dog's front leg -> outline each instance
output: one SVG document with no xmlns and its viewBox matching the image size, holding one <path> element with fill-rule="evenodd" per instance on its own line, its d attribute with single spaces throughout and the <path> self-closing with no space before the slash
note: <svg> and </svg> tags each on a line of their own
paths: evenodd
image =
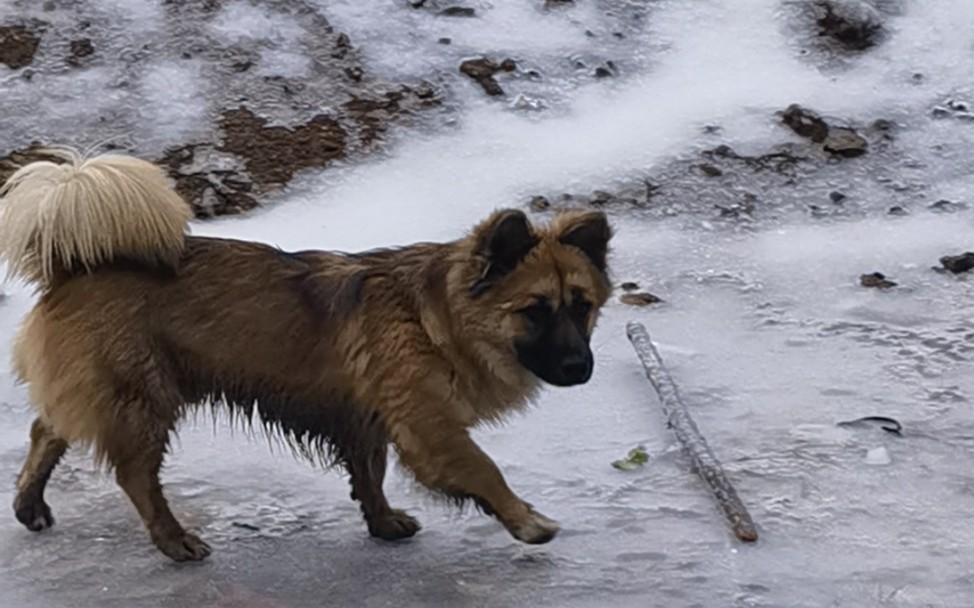
<svg viewBox="0 0 974 608">
<path fill-rule="evenodd" d="M 496 465 L 471 438 L 462 424 L 426 416 L 421 420 L 394 425 L 392 433 L 402 464 L 412 471 L 420 482 L 431 489 L 454 497 L 474 500 L 501 522 L 514 537 L 526 543 L 541 544 L 550 541 L 558 531 L 558 523 L 534 511 L 532 507 L 512 492 Z"/>
</svg>

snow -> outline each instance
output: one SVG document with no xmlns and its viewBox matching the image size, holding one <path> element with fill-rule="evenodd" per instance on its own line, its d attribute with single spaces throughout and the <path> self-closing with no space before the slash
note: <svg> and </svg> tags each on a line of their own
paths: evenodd
<svg viewBox="0 0 974 608">
<path fill-rule="evenodd" d="M 109 478 L 96 473 L 85 454 L 72 453 L 54 475 L 48 497 L 59 524 L 41 535 L 29 534 L 10 517 L 0 520 L 0 598 L 9 606 L 289 606 L 334 605 L 593 606 L 963 606 L 974 591 L 971 469 L 974 330 L 974 282 L 929 270 L 943 254 L 972 250 L 972 211 L 936 215 L 924 206 L 940 197 L 972 201 L 970 123 L 929 119 L 929 109 L 972 81 L 972 23 L 974 7 L 968 0 L 904 1 L 900 17 L 888 18 L 889 40 L 846 67 L 821 66 L 792 48 L 785 4 L 770 0 L 653 3 L 643 29 L 612 46 L 579 33 L 601 15 L 591 2 L 551 19 L 523 3 L 475 4 L 484 19 L 432 18 L 394 2 L 318 2 L 323 13 L 359 47 L 375 70 L 409 74 L 456 65 L 429 58 L 440 36 L 453 36 L 459 53 L 494 49 L 538 62 L 569 49 L 595 53 L 628 48 L 628 75 L 613 82 L 556 81 L 540 91 L 565 102 L 554 112 L 524 115 L 485 100 L 473 85 L 458 86 L 460 118 L 456 128 L 401 135 L 385 156 L 303 174 L 264 210 L 250 216 L 195 224 L 194 233 L 263 240 L 288 248 L 359 249 L 457 237 L 494 208 L 521 204 L 538 191 L 594 190 L 699 147 L 702 125 L 718 123 L 734 149 L 761 151 L 787 137 L 772 115 L 794 101 L 848 120 L 894 117 L 904 125 L 897 141 L 918 158 L 915 176 L 931 185 L 909 216 L 818 219 L 793 211 L 741 231 L 682 217 L 650 222 L 634 212 L 614 212 L 613 275 L 663 297 L 665 304 L 641 310 L 612 301 L 592 341 L 598 364 L 592 382 L 580 388 L 548 390 L 531 413 L 475 435 L 522 496 L 564 526 L 561 535 L 544 547 L 519 546 L 494 520 L 433 504 L 397 471 L 387 483 L 391 501 L 417 515 L 425 529 L 412 541 L 393 547 L 369 540 L 343 476 L 320 472 L 205 416 L 185 425 L 162 478 L 177 515 L 211 542 L 215 552 L 204 565 L 173 566 L 152 548 L 131 506 Z M 674 441 L 623 330 L 630 318 L 646 324 L 701 429 L 751 511 L 762 537 L 754 547 L 737 544 Z M 232 40 L 260 39 L 276 50 L 262 59 L 301 69 L 291 17 L 238 1 L 222 8 L 213 31 Z M 193 92 L 206 89 L 188 67 L 179 73 L 162 64 L 142 81 L 143 90 L 184 80 L 181 91 L 145 91 L 147 120 L 163 128 L 204 111 Z M 25 453 L 31 412 L 6 366 L 0 377 L 0 472 L 12 482 Z M 12 285 L 0 307 L 0 357 L 9 357 L 9 339 L 33 298 L 25 289 Z M 851 168 L 842 183 L 882 210 L 887 194 L 871 176 Z M 904 424 L 903 436 L 834 424 L 868 415 L 891 416 Z M 84 79 L 30 84 L 80 97 L 101 83 L 94 69 Z M 609 464 L 641 442 L 649 448 L 650 463 L 635 472 L 618 472 Z M 884 292 L 858 287 L 858 275 L 879 270 L 901 285 Z M 39 111 L 64 112 L 55 97 Z"/>
</svg>

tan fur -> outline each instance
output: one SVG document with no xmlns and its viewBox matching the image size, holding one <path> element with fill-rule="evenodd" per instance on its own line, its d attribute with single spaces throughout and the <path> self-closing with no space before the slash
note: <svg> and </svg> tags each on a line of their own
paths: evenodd
<svg viewBox="0 0 974 608">
<path fill-rule="evenodd" d="M 53 523 L 42 494 L 45 482 L 68 444 L 91 444 L 98 459 L 112 466 L 160 550 L 176 560 L 205 558 L 210 547 L 177 523 L 164 499 L 158 476 L 171 431 L 188 407 L 213 401 L 227 404 L 238 417 L 259 419 L 310 458 L 325 456 L 347 467 L 371 534 L 388 540 L 412 536 L 420 527 L 412 517 L 389 506 L 382 490 L 388 442 L 394 444 L 402 463 L 426 487 L 455 500 L 472 499 L 524 542 L 547 542 L 558 528 L 513 493 L 490 458 L 470 439 L 468 428 L 526 406 L 541 388 L 539 379 L 519 363 L 512 343 L 527 330 L 519 310 L 542 296 L 558 306 L 567 306 L 574 294 L 584 293 L 593 306 L 585 327 L 590 332 L 609 293 L 608 279 L 581 248 L 562 242 L 572 230 L 605 220 L 599 213 L 572 213 L 557 217 L 548 227 L 530 227 L 535 244 L 512 270 L 475 298 L 470 286 L 492 271 L 482 243 L 511 211 L 498 212 L 459 241 L 350 254 L 315 251 L 288 253 L 258 243 L 183 236 L 185 221 L 167 186 L 135 159 L 93 159 L 70 170 L 100 174 L 90 185 L 50 194 L 51 167 L 24 168 L 4 203 L 17 211 L 0 218 L 35 232 L 32 241 L 3 246 L 2 255 L 17 273 L 40 284 L 41 299 L 27 317 L 14 345 L 14 366 L 37 412 L 30 453 L 18 485 L 17 517 L 33 530 Z M 41 200 L 36 219 L 26 211 L 27 200 Z"/>
<path fill-rule="evenodd" d="M 104 155 L 88 160 L 71 148 L 49 148 L 41 151 L 63 159 L 67 162 L 38 161 L 23 167 L 14 173 L 0 190 L 0 259 L 7 264 L 8 277 L 17 276 L 45 287 L 53 282 L 56 270 L 78 266 L 89 269 L 111 259 L 129 258 L 149 263 L 174 263 L 181 253 L 184 233 L 192 216 L 191 209 L 168 184 L 162 170 L 149 162 L 123 155 Z"/>
</svg>

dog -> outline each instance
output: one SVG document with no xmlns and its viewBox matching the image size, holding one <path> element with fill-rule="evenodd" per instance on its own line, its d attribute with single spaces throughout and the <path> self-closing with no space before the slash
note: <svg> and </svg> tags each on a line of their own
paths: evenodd
<svg viewBox="0 0 974 608">
<path fill-rule="evenodd" d="M 545 226 L 534 226 L 521 210 L 499 209 L 458 240 L 352 253 L 317 251 L 286 252 L 262 243 L 189 235 L 192 212 L 157 165 L 122 153 L 85 156 L 68 147 L 53 150 L 59 161 L 41 160 L 18 169 L 0 191 L 0 256 L 10 276 L 36 286 L 37 302 L 25 318 L 13 344 L 13 367 L 35 410 L 27 459 L 17 481 L 15 515 L 29 530 L 40 531 L 55 522 L 43 494 L 51 474 L 69 446 L 91 447 L 97 463 L 111 470 L 140 515 L 155 547 L 174 561 L 199 560 L 210 554 L 209 544 L 184 529 L 169 508 L 158 476 L 176 423 L 195 407 L 228 406 L 233 417 L 259 421 L 305 457 L 345 467 L 371 536 L 393 541 L 413 536 L 421 527 L 413 517 L 389 504 L 383 490 L 388 446 L 393 444 L 401 465 L 436 496 L 473 503 L 525 544 L 550 542 L 560 528 L 513 492 L 495 464 L 470 437 L 468 429 L 526 407 L 545 384 L 565 387 L 587 383 L 594 369 L 590 338 L 611 289 L 607 259 L 612 230 L 603 212 L 575 210 L 558 214 Z"/>
</svg>

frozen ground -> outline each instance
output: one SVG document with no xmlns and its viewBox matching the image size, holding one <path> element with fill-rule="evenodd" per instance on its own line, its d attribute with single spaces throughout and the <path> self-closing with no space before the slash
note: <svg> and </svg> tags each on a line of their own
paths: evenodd
<svg viewBox="0 0 974 608">
<path fill-rule="evenodd" d="M 972 123 L 929 118 L 930 107 L 965 90 L 974 72 L 974 5 L 967 0 L 904 1 L 884 44 L 844 66 L 802 57 L 789 41 L 788 5 L 768 0 L 663 1 L 650 4 L 647 26 L 627 35 L 630 73 L 611 83 L 562 82 L 550 115 L 518 114 L 501 103 L 485 103 L 474 85 L 460 89 L 456 128 L 401 138 L 386 157 L 304 176 L 268 209 L 247 218 L 197 224 L 194 232 L 264 240 L 288 248 L 355 249 L 456 236 L 494 207 L 521 203 L 535 191 L 599 188 L 701 146 L 701 126 L 718 122 L 734 149 L 762 150 L 783 138 L 772 114 L 795 100 L 828 114 L 863 120 L 893 116 L 903 125 L 897 145 L 913 159 L 909 180 L 916 201 L 908 217 L 886 216 L 883 183 L 854 159 L 826 185 L 860 193 L 867 214 L 817 219 L 796 208 L 741 226 L 684 215 L 653 221 L 636 211 L 617 211 L 614 273 L 664 298 L 663 306 L 642 310 L 612 302 L 595 336 L 597 374 L 584 388 L 548 390 L 532 413 L 477 435 L 518 492 L 564 526 L 561 535 L 545 547 L 518 546 L 494 521 L 474 513 L 456 514 L 430 502 L 398 473 L 388 483 L 392 500 L 418 515 L 426 528 L 411 541 L 394 547 L 369 540 L 343 478 L 292 461 L 285 451 L 205 418 L 186 424 L 163 478 L 177 515 L 211 541 L 215 553 L 203 564 L 174 566 L 153 550 L 132 508 L 111 480 L 95 472 L 85 454 L 72 454 L 53 476 L 49 497 L 59 524 L 41 535 L 30 534 L 9 517 L 0 519 L 0 606 L 25 607 L 541 606 L 794 607 L 969 606 L 974 602 L 974 488 L 971 360 L 974 356 L 974 282 L 930 271 L 941 255 L 974 249 L 972 211 L 937 215 L 924 206 L 940 198 L 971 201 Z M 570 17 L 556 17 L 564 28 L 537 25 L 504 3 L 476 3 L 495 33 L 462 19 L 425 21 L 390 1 L 320 3 L 334 25 L 355 39 L 376 40 L 366 59 L 378 71 L 438 69 L 417 41 L 443 36 L 542 59 L 572 46 Z M 674 444 L 623 332 L 629 318 L 644 321 L 760 528 L 761 540 L 751 547 L 736 543 Z M 31 413 L 5 367 L 0 385 L 0 473 L 6 480 L 0 503 L 13 501 L 10 486 L 24 455 Z M 15 324 L 32 303 L 30 293 L 11 286 L 0 308 L 4 358 Z M 869 415 L 893 416 L 905 425 L 902 438 L 871 428 L 836 427 L 834 423 Z M 624 474 L 609 465 L 637 443 L 646 443 L 652 457 L 645 468 Z M 888 293 L 858 287 L 859 274 L 881 270 L 901 285 Z M 795 198 L 795 190 L 760 194 Z"/>
</svg>

